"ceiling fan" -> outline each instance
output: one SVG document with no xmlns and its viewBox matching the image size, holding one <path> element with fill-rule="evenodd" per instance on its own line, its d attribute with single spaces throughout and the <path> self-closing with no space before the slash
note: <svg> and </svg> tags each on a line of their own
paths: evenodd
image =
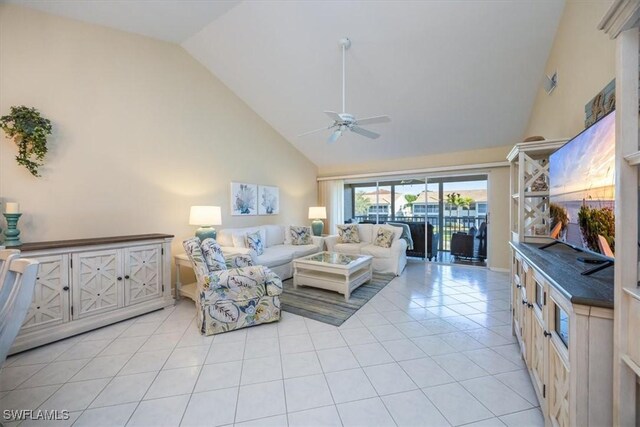
<svg viewBox="0 0 640 427">
<path fill-rule="evenodd" d="M 339 40 L 339 44 L 342 50 L 342 113 L 330 111 L 323 111 L 333 122 L 331 125 L 298 135 L 300 137 L 312 134 L 326 130 L 334 129 L 326 142 L 333 143 L 347 130 L 372 139 L 380 137 L 378 133 L 362 128 L 361 125 L 373 124 L 390 122 L 391 118 L 385 115 L 358 119 L 353 115 L 346 112 L 346 93 L 345 70 L 345 56 L 346 50 L 350 48 L 351 44 L 351 40 L 345 37 Z"/>
</svg>

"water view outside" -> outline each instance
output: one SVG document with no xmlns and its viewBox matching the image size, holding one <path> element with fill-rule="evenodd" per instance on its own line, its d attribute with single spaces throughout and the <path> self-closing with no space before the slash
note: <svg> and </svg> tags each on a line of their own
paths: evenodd
<svg viewBox="0 0 640 427">
<path fill-rule="evenodd" d="M 577 247 L 605 254 L 604 243 L 602 237 L 613 252 L 614 235 L 615 159 L 615 115 L 611 113 L 589 128 L 551 155 L 549 167 L 550 197 L 552 221 L 551 227 L 558 231 L 553 237 Z"/>
</svg>

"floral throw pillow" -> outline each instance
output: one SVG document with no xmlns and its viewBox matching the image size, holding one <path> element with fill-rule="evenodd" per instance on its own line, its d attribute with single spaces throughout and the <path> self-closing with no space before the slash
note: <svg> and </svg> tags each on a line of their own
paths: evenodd
<svg viewBox="0 0 640 427">
<path fill-rule="evenodd" d="M 311 228 L 307 226 L 290 226 L 289 231 L 291 239 L 291 245 L 307 245 L 312 244 Z"/>
<path fill-rule="evenodd" d="M 213 238 L 206 238 L 201 244 L 201 248 L 204 258 L 206 264 L 210 271 L 227 270 L 226 261 L 224 255 L 220 246 Z"/>
<path fill-rule="evenodd" d="M 395 232 L 391 230 L 383 228 L 379 228 L 376 237 L 374 241 L 374 245 L 385 248 L 390 248 L 392 244 Z"/>
<path fill-rule="evenodd" d="M 360 243 L 360 238 L 358 230 L 358 224 L 350 224 L 348 225 L 337 225 L 339 235 L 338 238 L 338 243 Z"/>
<path fill-rule="evenodd" d="M 251 233 L 247 233 L 245 237 L 245 241 L 246 247 L 255 251 L 258 257 L 264 253 L 264 245 L 262 241 L 261 235 L 259 231 Z"/>
</svg>

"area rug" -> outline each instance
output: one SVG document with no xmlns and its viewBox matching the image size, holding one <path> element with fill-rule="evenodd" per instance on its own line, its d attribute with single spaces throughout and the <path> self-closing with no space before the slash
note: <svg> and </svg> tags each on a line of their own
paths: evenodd
<svg viewBox="0 0 640 427">
<path fill-rule="evenodd" d="M 374 273 L 371 282 L 362 285 L 352 292 L 349 301 L 345 301 L 344 295 L 331 291 L 311 287 L 301 286 L 294 290 L 292 278 L 283 282 L 284 290 L 280 297 L 281 309 L 288 312 L 333 325 L 338 327 L 343 323 L 390 282 L 395 276 Z"/>
</svg>

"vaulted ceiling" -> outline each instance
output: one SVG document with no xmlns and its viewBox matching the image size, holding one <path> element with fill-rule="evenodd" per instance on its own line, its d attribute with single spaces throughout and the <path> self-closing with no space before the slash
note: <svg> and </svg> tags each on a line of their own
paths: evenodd
<svg viewBox="0 0 640 427">
<path fill-rule="evenodd" d="M 526 127 L 564 4 L 564 0 L 374 1 L 182 1 L 76 2 L 51 0 L 20 2 L 46 11 L 179 43 L 288 140 L 319 166 L 408 157 L 512 144 L 521 139 Z M 330 125 L 330 121 L 322 112 L 326 110 L 340 111 L 341 59 L 338 40 L 346 35 L 353 43 L 347 54 L 347 111 L 359 117 L 387 114 L 393 119 L 391 123 L 367 126 L 383 136 L 373 141 L 354 134 L 346 134 L 333 145 L 325 143 L 330 131 L 299 138 L 297 134 Z"/>
</svg>

